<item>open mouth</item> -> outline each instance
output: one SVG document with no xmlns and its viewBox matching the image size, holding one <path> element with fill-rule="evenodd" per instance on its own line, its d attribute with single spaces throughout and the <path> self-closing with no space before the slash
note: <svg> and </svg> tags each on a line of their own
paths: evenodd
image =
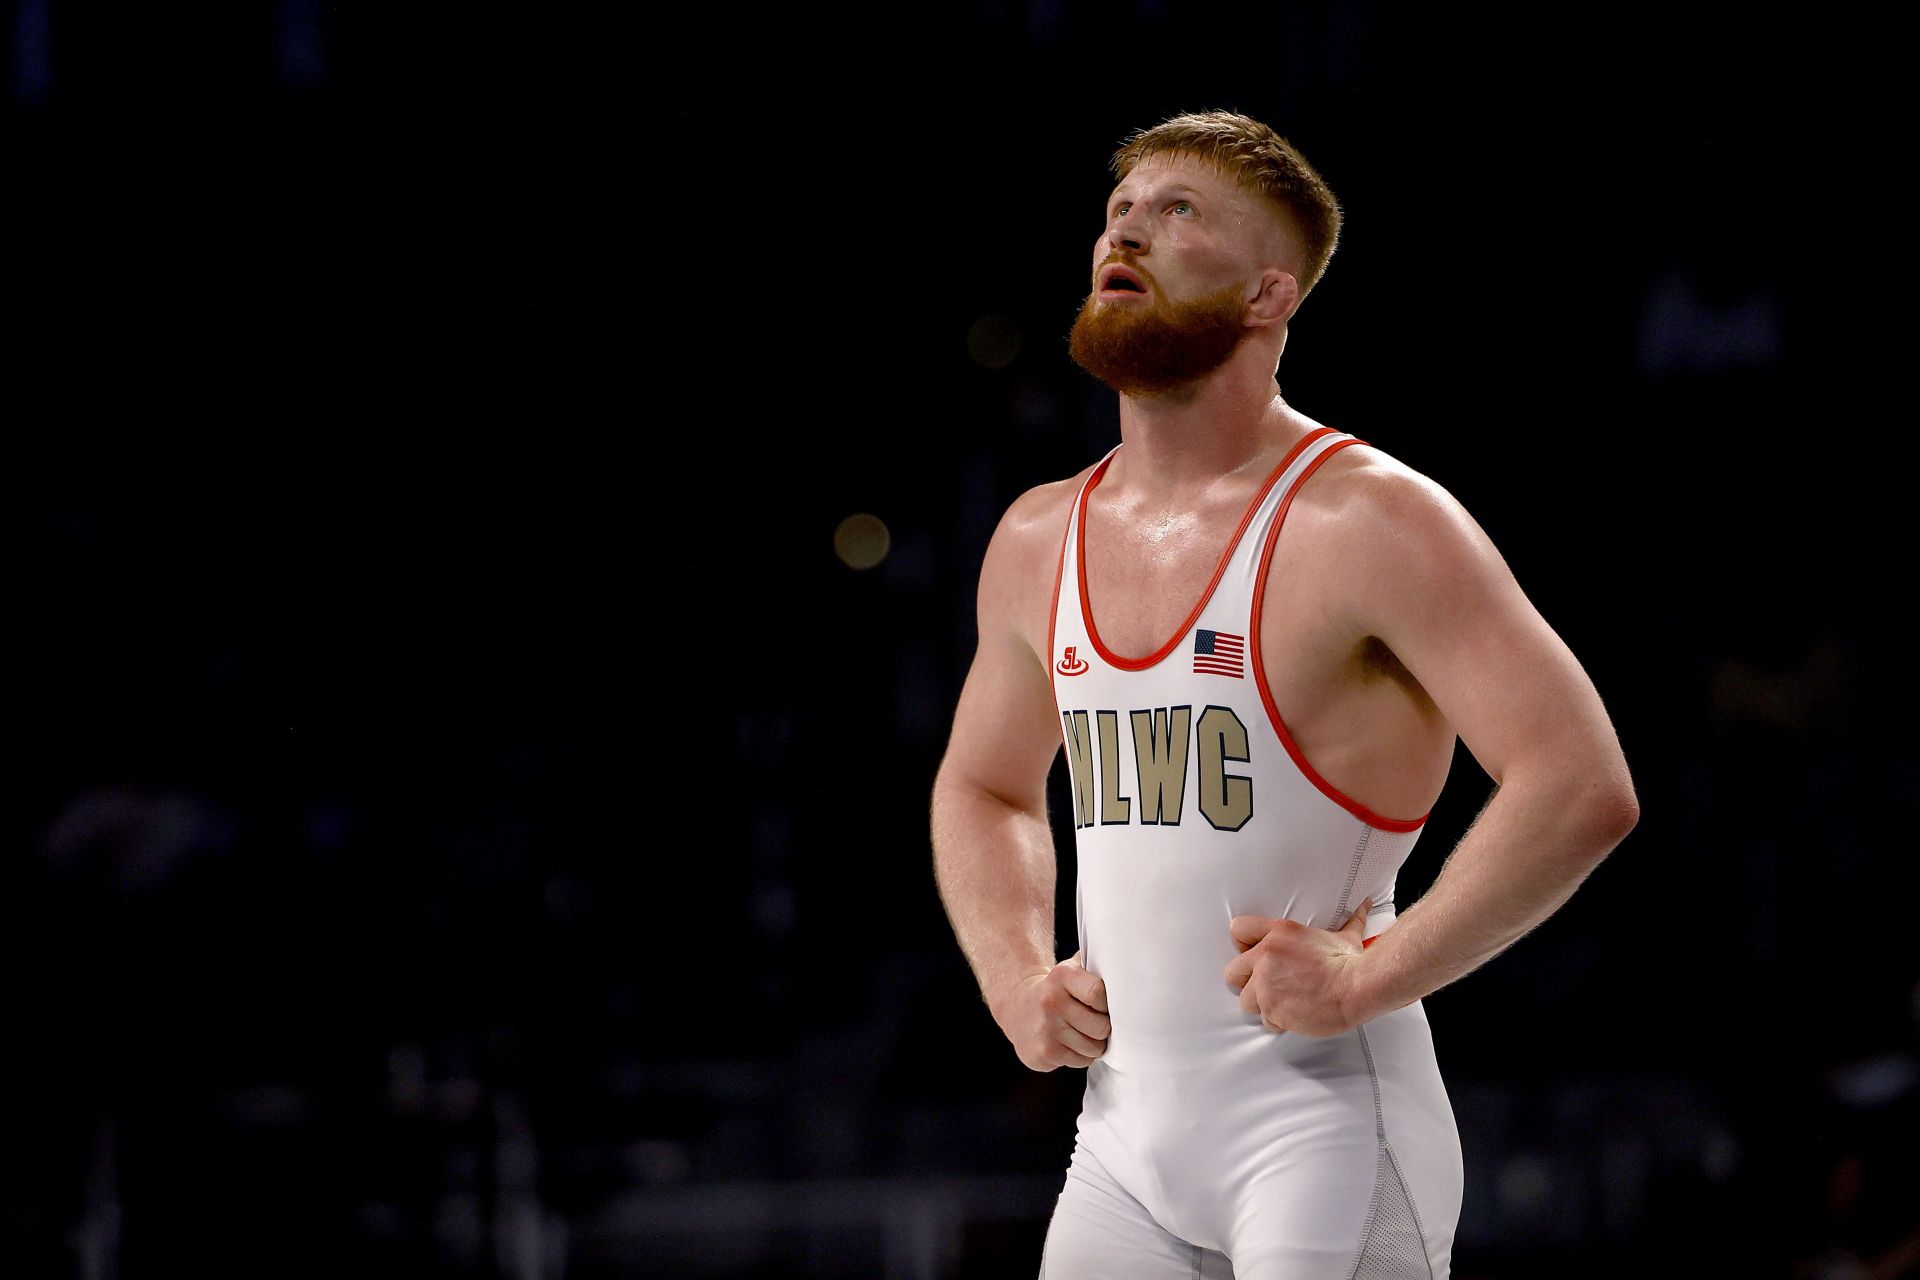
<svg viewBox="0 0 1920 1280">
<path fill-rule="evenodd" d="M 1108 264 L 1100 273 L 1099 293 L 1103 296 L 1115 296 L 1128 294 L 1143 295 L 1147 292 L 1144 282 L 1131 268 L 1118 264 Z"/>
</svg>

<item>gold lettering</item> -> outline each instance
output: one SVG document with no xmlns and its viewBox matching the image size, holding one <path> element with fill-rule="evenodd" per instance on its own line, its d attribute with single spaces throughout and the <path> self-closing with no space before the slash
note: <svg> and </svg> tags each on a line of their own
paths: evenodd
<svg viewBox="0 0 1920 1280">
<path fill-rule="evenodd" d="M 1065 737 L 1073 783 L 1076 813 L 1076 828 L 1092 825 L 1093 768 L 1089 721 L 1086 711 L 1063 712 L 1063 721 L 1066 730 Z"/>
<path fill-rule="evenodd" d="M 1100 820 L 1103 825 L 1126 824 L 1130 815 L 1130 799 L 1118 794 L 1119 763 L 1118 728 L 1117 713 L 1108 709 L 1095 712 L 1098 729 L 1101 801 Z"/>
<path fill-rule="evenodd" d="M 1247 776 L 1226 773 L 1225 762 L 1248 762 L 1248 735 L 1244 724 L 1229 707 L 1207 706 L 1197 725 L 1197 743 L 1199 751 L 1199 807 L 1211 825 L 1220 830 L 1238 831 L 1252 816 L 1252 784 Z"/>
<path fill-rule="evenodd" d="M 1182 814 L 1188 756 L 1191 707 L 1179 707 L 1131 711 L 1131 718 L 1142 823 L 1152 825 L 1178 825 Z"/>
</svg>

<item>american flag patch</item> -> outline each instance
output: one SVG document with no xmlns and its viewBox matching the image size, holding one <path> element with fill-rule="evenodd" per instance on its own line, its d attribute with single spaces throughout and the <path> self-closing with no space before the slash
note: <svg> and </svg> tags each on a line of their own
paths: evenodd
<svg viewBox="0 0 1920 1280">
<path fill-rule="evenodd" d="M 1197 674 L 1212 674 L 1244 679 L 1245 637 L 1222 632 L 1201 629 L 1195 632 L 1193 670 Z"/>
</svg>

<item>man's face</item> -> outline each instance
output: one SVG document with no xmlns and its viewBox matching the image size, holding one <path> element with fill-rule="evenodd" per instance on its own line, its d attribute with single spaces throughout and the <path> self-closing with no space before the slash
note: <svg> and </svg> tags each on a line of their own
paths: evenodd
<svg viewBox="0 0 1920 1280">
<path fill-rule="evenodd" d="M 1210 165 L 1186 156 L 1153 156 L 1141 162 L 1115 189 L 1107 205 L 1107 223 L 1093 248 L 1093 288 L 1073 326 L 1070 351 L 1076 362 L 1123 394 L 1152 395 L 1187 384 L 1223 365 L 1250 331 L 1244 319 L 1265 252 L 1270 255 L 1274 223 L 1255 197 Z"/>
</svg>

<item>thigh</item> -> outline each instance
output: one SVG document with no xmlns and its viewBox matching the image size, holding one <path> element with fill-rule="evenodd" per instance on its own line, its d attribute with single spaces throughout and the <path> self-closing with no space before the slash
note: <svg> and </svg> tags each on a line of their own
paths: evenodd
<svg viewBox="0 0 1920 1280">
<path fill-rule="evenodd" d="M 1114 1181 L 1092 1155 L 1077 1145 L 1051 1221 L 1042 1257 L 1040 1280 L 1233 1280 L 1234 1273 L 1223 1254 L 1200 1248 L 1161 1228 L 1141 1204 Z"/>
<path fill-rule="evenodd" d="M 1238 1280 L 1446 1280 L 1461 1203 L 1462 1175 L 1459 1135 L 1433 1057 L 1423 1011 L 1415 1004 L 1366 1025 L 1356 1037 L 1366 1063 L 1364 1106 L 1340 1105 L 1331 1090 L 1324 1108 L 1295 1108 L 1288 1116 L 1292 1134 L 1249 1165 L 1260 1169 L 1254 1180 L 1235 1190 L 1226 1242 Z"/>
<path fill-rule="evenodd" d="M 1423 1218 L 1391 1146 L 1379 1143 L 1369 1177 L 1358 1177 L 1351 1159 L 1328 1159 L 1326 1177 L 1277 1177 L 1265 1180 L 1242 1199 L 1230 1246 L 1237 1280 L 1325 1280 L 1328 1276 L 1361 1280 L 1446 1280 L 1453 1226 L 1445 1222 L 1443 1240 Z"/>
</svg>

